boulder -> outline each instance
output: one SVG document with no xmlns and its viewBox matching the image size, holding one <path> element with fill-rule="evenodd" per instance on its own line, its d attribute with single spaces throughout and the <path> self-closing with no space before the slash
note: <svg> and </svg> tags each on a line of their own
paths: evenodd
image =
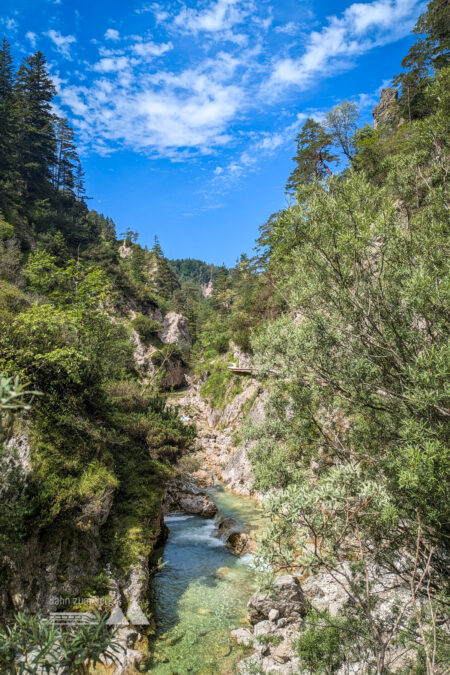
<svg viewBox="0 0 450 675">
<path fill-rule="evenodd" d="M 250 646 L 254 643 L 254 638 L 252 632 L 247 628 L 240 628 L 231 631 L 231 635 L 239 645 Z"/>
<path fill-rule="evenodd" d="M 271 609 L 269 612 L 268 616 L 269 620 L 273 622 L 278 620 L 280 615 L 280 613 L 278 609 Z"/>
<path fill-rule="evenodd" d="M 207 493 L 198 489 L 195 485 L 178 480 L 173 480 L 168 483 L 163 503 L 163 513 L 166 514 L 179 511 L 208 518 L 214 517 L 218 510 L 217 506 Z"/>
<path fill-rule="evenodd" d="M 273 624 L 269 621 L 268 620 L 264 620 L 259 622 L 254 626 L 254 636 L 257 637 L 261 636 L 266 635 L 272 632 L 273 628 Z"/>
<path fill-rule="evenodd" d="M 253 541 L 246 534 L 242 532 L 234 531 L 229 534 L 225 542 L 225 546 L 229 549 L 234 553 L 238 555 L 242 555 L 249 552 L 253 550 Z"/>
<path fill-rule="evenodd" d="M 230 516 L 219 521 L 217 532 L 217 536 L 221 538 L 227 548 L 237 555 L 241 555 L 250 551 L 254 548 L 254 543 L 247 534 L 241 531 L 240 527 L 236 520 Z"/>
<path fill-rule="evenodd" d="M 284 575 L 279 577 L 275 580 L 272 593 L 255 593 L 250 599 L 247 606 L 249 619 L 252 625 L 267 620 L 272 610 L 277 610 L 280 617 L 294 621 L 298 620 L 306 614 L 306 601 L 301 587 L 297 578 L 291 575 Z"/>
</svg>

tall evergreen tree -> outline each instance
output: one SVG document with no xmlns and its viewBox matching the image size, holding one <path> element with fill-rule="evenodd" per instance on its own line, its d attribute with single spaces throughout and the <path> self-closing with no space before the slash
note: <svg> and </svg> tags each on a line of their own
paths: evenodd
<svg viewBox="0 0 450 675">
<path fill-rule="evenodd" d="M 426 11 L 419 18 L 414 31 L 417 34 L 425 35 L 425 41 L 430 59 L 434 70 L 438 71 L 449 65 L 450 59 L 450 5 L 448 0 L 431 0 L 428 5 Z"/>
<path fill-rule="evenodd" d="M 14 144 L 16 127 L 16 123 L 14 105 L 14 77 L 10 46 L 6 39 L 3 39 L 0 51 L 0 182 L 3 202 L 5 197 L 11 197 L 15 180 L 15 155 Z"/>
<path fill-rule="evenodd" d="M 297 152 L 293 159 L 296 163 L 296 166 L 289 177 L 286 187 L 286 192 L 295 192 L 300 185 L 309 183 L 315 178 L 322 179 L 331 173 L 328 164 L 337 160 L 337 157 L 331 154 L 330 150 L 333 140 L 332 136 L 328 134 L 322 125 L 310 118 L 304 124 L 301 131 L 296 138 L 297 148 Z"/>
<path fill-rule="evenodd" d="M 19 69 L 16 87 L 17 97 L 17 107 L 19 119 L 18 152 L 20 159 L 20 171 L 25 190 L 31 200 L 48 192 L 52 172 L 56 159 L 55 154 L 56 144 L 54 123 L 55 119 L 51 109 L 51 102 L 56 92 L 48 72 L 44 55 L 39 51 L 26 59 Z"/>
<path fill-rule="evenodd" d="M 180 285 L 177 277 L 170 265 L 164 254 L 157 236 L 155 236 L 154 245 L 151 250 L 152 269 L 151 274 L 155 291 L 162 297 L 167 299 L 171 297 L 175 290 L 179 289 Z"/>
<path fill-rule="evenodd" d="M 63 118 L 58 118 L 56 124 L 56 140 L 57 146 L 56 163 L 54 169 L 53 183 L 56 190 L 60 191 L 68 195 L 75 196 L 79 186 L 76 187 L 77 171 L 80 165 L 75 143 L 75 135 L 73 130 L 70 126 L 67 119 Z"/>
<path fill-rule="evenodd" d="M 400 88 L 401 97 L 400 100 L 400 108 L 402 113 L 410 122 L 414 119 L 420 118 L 426 115 L 428 111 L 424 108 L 425 102 L 425 98 L 424 94 L 426 86 L 430 83 L 430 73 L 431 59 L 429 49 L 424 39 L 420 39 L 411 46 L 406 57 L 402 60 L 401 64 L 405 71 L 397 75 L 393 78 L 394 85 Z"/>
</svg>

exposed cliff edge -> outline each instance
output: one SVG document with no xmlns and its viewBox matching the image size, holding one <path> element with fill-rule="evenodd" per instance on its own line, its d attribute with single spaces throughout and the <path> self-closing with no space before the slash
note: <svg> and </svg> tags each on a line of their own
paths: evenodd
<svg viewBox="0 0 450 675">
<path fill-rule="evenodd" d="M 252 486 L 253 478 L 251 466 L 248 455 L 253 443 L 248 441 L 234 446 L 234 436 L 245 416 L 256 424 L 264 419 L 264 405 L 266 394 L 252 378 L 242 377 L 241 392 L 231 396 L 231 400 L 221 409 L 213 408 L 204 397 L 201 390 L 205 380 L 197 381 L 189 375 L 187 390 L 173 400 L 185 418 L 194 421 L 197 429 L 196 456 L 201 467 L 193 474 L 199 483 L 212 484 L 215 476 L 229 489 L 241 495 L 259 497 Z M 249 355 L 242 355 L 247 359 L 244 363 L 248 363 Z M 228 389 L 232 391 L 232 382 Z M 243 360 L 237 361 L 242 365 Z"/>
</svg>

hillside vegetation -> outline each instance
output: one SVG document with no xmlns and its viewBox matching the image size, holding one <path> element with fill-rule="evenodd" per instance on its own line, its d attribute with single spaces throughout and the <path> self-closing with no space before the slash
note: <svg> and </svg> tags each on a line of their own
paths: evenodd
<svg viewBox="0 0 450 675">
<path fill-rule="evenodd" d="M 432 0 L 416 25 L 417 40 L 403 60 L 400 73 L 375 110 L 375 125 L 358 128 L 358 107 L 346 100 L 331 110 L 322 121 L 307 120 L 297 137 L 293 168 L 286 185 L 291 205 L 271 216 L 261 228 L 256 257 L 242 256 L 235 268 L 215 267 L 194 259 L 167 261 L 157 240 L 151 251 L 141 246 L 130 229 L 118 239 L 112 221 L 88 208 L 72 129 L 51 108 L 54 91 L 42 53 L 36 52 L 15 72 L 6 40 L 0 53 L 0 355 L 2 409 L 0 472 L 0 606 L 4 617 L 19 609 L 41 607 L 50 591 L 82 596 L 107 594 L 111 576 L 125 593 L 132 569 L 146 562 L 161 532 L 161 499 L 178 457 L 190 450 L 196 430 L 183 424 L 161 395 L 168 369 L 189 363 L 204 398 L 218 410 L 243 389 L 227 368 L 236 347 L 251 356 L 255 376 L 267 394 L 264 421 L 245 423 L 239 438 L 250 442 L 255 489 L 264 494 L 271 523 L 259 550 L 265 584 L 270 585 L 274 573 L 291 572 L 303 579 L 332 579 L 348 599 L 337 617 L 310 607 L 296 647 L 305 673 L 444 673 L 448 667 L 449 490 L 448 201 L 450 90 L 448 2 Z M 162 322 L 169 311 L 187 316 L 192 343 L 165 344 L 161 337 Z M 13 415 L 14 386 L 28 406 Z M 151 368 L 142 370 L 136 350 L 149 354 Z M 203 287 L 213 280 L 211 296 L 205 298 Z"/>
</svg>

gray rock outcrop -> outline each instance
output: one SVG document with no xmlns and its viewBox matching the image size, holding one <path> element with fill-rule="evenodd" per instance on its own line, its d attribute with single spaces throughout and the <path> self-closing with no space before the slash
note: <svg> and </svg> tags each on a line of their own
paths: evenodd
<svg viewBox="0 0 450 675">
<path fill-rule="evenodd" d="M 167 344 L 176 344 L 184 342 L 190 345 L 192 342 L 189 330 L 189 323 L 187 318 L 181 314 L 171 311 L 164 316 L 162 330 L 157 334 L 163 342 Z"/>
<path fill-rule="evenodd" d="M 397 103 L 398 97 L 398 91 L 394 88 L 386 88 L 381 91 L 379 103 L 373 108 L 372 113 L 374 120 L 374 128 L 376 128 L 380 125 L 391 124 L 397 120 L 398 116 L 398 107 Z"/>
<path fill-rule="evenodd" d="M 247 606 L 249 621 L 253 625 L 269 619 L 269 613 L 273 610 L 277 610 L 280 617 L 292 621 L 297 621 L 306 614 L 306 600 L 299 582 L 297 578 L 291 575 L 284 575 L 275 579 L 272 593 L 255 593 L 250 599 Z"/>
<path fill-rule="evenodd" d="M 217 536 L 224 542 L 226 547 L 234 553 L 240 555 L 252 551 L 254 547 L 254 542 L 246 533 L 242 531 L 235 518 L 228 517 L 221 520 L 218 525 Z"/>
<path fill-rule="evenodd" d="M 196 515 L 207 518 L 211 518 L 215 516 L 218 510 L 217 506 L 207 493 L 197 488 L 195 485 L 178 480 L 173 480 L 168 483 L 163 503 L 163 511 L 164 515 L 175 512 L 182 511 L 188 514 Z"/>
</svg>

